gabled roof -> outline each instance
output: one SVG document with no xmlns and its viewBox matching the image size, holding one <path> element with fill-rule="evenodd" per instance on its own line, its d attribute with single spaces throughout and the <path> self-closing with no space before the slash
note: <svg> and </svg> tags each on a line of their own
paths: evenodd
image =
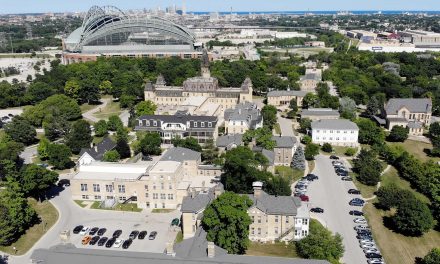
<svg viewBox="0 0 440 264">
<path fill-rule="evenodd" d="M 404 107 L 407 108 L 410 112 L 415 113 L 430 113 L 432 110 L 432 100 L 429 98 L 391 98 L 385 106 L 385 110 L 388 115 L 398 114 L 397 113 L 400 109 Z"/>
<path fill-rule="evenodd" d="M 199 160 L 201 157 L 201 153 L 190 149 L 179 147 L 174 147 L 169 149 L 163 154 L 163 155 L 160 160 L 163 161 L 176 161 L 181 162 L 191 160 Z"/>
<path fill-rule="evenodd" d="M 94 159 L 98 161 L 102 159 L 105 152 L 112 150 L 116 147 L 116 143 L 108 137 L 106 137 L 102 140 L 103 141 L 95 146 L 96 147 L 90 148 L 82 148 L 80 152 L 80 157 L 86 152 Z"/>
<path fill-rule="evenodd" d="M 309 109 L 303 109 L 300 113 L 301 116 L 335 116 L 339 117 L 340 115 L 338 111 L 328 108 L 311 108 Z"/>
<path fill-rule="evenodd" d="M 219 147 L 223 147 L 228 148 L 234 144 L 238 146 L 240 146 L 241 145 L 243 141 L 242 140 L 243 135 L 241 134 L 232 134 L 234 135 L 229 135 L 219 136 L 216 141 L 216 146 Z"/>
<path fill-rule="evenodd" d="M 290 215 L 297 215 L 297 208 L 301 206 L 301 201 L 298 197 L 290 196 L 280 196 L 270 195 L 265 192 L 261 190 L 261 192 L 257 198 L 254 194 L 248 194 L 249 198 L 253 201 L 253 206 L 254 206 L 263 212 L 267 214 Z"/>
<path fill-rule="evenodd" d="M 283 90 L 274 90 L 267 93 L 268 98 L 269 97 L 286 96 L 293 96 L 304 97 L 307 93 L 306 91 L 302 91 L 290 90 L 291 91 Z"/>
<path fill-rule="evenodd" d="M 346 119 L 340 119 L 330 120 L 324 119 L 322 120 L 318 120 L 311 123 L 311 126 L 312 130 L 315 129 L 325 129 L 344 130 L 359 130 L 358 126 L 353 122 L 350 121 Z"/>
<path fill-rule="evenodd" d="M 182 201 L 181 212 L 184 213 L 197 213 L 204 209 L 215 199 L 213 187 L 207 193 L 203 193 L 199 192 L 193 197 L 190 195 L 184 197 Z"/>
<path fill-rule="evenodd" d="M 295 137 L 283 136 L 272 136 L 272 141 L 273 139 L 276 143 L 276 147 L 279 148 L 293 148 L 297 142 L 297 140 Z"/>
</svg>

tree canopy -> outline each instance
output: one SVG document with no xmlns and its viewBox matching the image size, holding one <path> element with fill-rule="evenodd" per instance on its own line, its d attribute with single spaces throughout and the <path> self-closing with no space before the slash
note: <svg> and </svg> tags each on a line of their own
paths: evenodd
<svg viewBox="0 0 440 264">
<path fill-rule="evenodd" d="M 5 131 L 7 135 L 11 137 L 14 141 L 22 143 L 26 145 L 30 145 L 36 141 L 36 131 L 34 127 L 25 119 L 20 116 L 15 116 L 10 123 L 5 126 Z"/>
</svg>

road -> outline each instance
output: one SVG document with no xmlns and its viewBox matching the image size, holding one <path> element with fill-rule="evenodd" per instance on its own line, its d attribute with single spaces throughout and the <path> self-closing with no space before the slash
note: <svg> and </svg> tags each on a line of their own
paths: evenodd
<svg viewBox="0 0 440 264">
<path fill-rule="evenodd" d="M 58 193 L 50 201 L 59 212 L 59 219 L 45 235 L 36 243 L 32 249 L 22 256 L 9 256 L 9 264 L 26 264 L 30 263 L 30 257 L 34 249 L 41 248 L 48 248 L 61 242 L 59 235 L 61 231 L 72 228 L 77 225 L 82 224 L 85 226 L 99 226 L 108 228 L 106 236 L 111 236 L 111 232 L 117 229 L 122 229 L 123 233 L 121 237 L 123 239 L 127 238 L 130 231 L 135 229 L 142 230 L 148 230 L 148 233 L 154 230 L 158 231 L 158 235 L 155 241 L 146 240 L 142 241 L 136 240 L 129 250 L 136 251 L 162 252 L 165 248 L 165 244 L 170 240 L 174 241 L 176 232 L 169 230 L 171 219 L 176 217 L 180 217 L 180 212 L 176 210 L 170 213 L 154 214 L 145 211 L 137 213 L 103 210 L 99 210 L 82 208 L 76 204 L 71 200 L 70 187 Z M 82 236 L 71 234 L 70 242 L 80 247 L 79 243 Z M 148 246 L 142 245 L 148 242 Z"/>
<path fill-rule="evenodd" d="M 345 252 L 342 263 L 353 264 L 362 264 L 367 263 L 365 256 L 356 238 L 356 233 L 353 228 L 355 225 L 353 221 L 354 217 L 349 215 L 349 210 L 361 210 L 361 207 L 353 207 L 348 204 L 350 200 L 357 195 L 349 195 L 347 191 L 351 188 L 356 188 L 352 182 L 341 181 L 340 177 L 335 174 L 334 169 L 328 156 L 318 155 L 315 161 L 315 168 L 313 173 L 319 176 L 319 180 L 315 181 L 309 185 L 307 194 L 313 207 L 321 207 L 326 211 L 322 214 L 312 214 L 313 218 L 319 218 L 320 222 L 325 224 L 332 232 L 339 233 L 343 238 L 343 243 L 345 248 Z"/>
</svg>

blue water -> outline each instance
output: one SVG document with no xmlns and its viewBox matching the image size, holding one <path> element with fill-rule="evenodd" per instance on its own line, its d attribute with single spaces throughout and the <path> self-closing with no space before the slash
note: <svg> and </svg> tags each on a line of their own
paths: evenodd
<svg viewBox="0 0 440 264">
<path fill-rule="evenodd" d="M 298 15 L 302 15 L 308 13 L 319 15 L 332 15 L 342 11 L 257 11 L 253 12 L 247 11 L 237 11 L 232 13 L 240 15 L 257 14 L 275 14 Z M 440 11 L 418 11 L 414 10 L 410 11 L 395 10 L 397 11 L 389 10 L 387 11 L 381 11 L 383 15 L 398 14 L 410 13 L 413 14 L 425 13 L 429 15 L 439 15 Z M 367 11 L 346 11 L 353 14 L 357 15 L 378 14 L 379 10 L 372 11 L 371 9 Z M 192 14 L 205 15 L 213 12 L 187 12 Z M 231 12 L 217 12 L 221 15 L 231 14 Z"/>
</svg>

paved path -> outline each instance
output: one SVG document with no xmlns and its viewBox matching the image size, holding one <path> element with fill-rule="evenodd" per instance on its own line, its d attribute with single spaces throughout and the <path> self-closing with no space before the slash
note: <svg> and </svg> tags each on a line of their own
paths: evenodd
<svg viewBox="0 0 440 264">
<path fill-rule="evenodd" d="M 103 98 L 105 99 L 101 99 L 102 104 L 98 105 L 94 108 L 88 111 L 83 113 L 82 116 L 83 114 L 84 119 L 86 119 L 93 122 L 98 122 L 100 119 L 94 116 L 93 114 L 97 113 L 101 109 L 105 107 L 112 99 L 110 98 Z"/>
<path fill-rule="evenodd" d="M 295 137 L 294 132 L 292 126 L 292 121 L 289 119 L 288 119 L 281 117 L 279 113 L 277 114 L 278 118 L 278 123 L 280 124 L 281 132 L 282 136 L 288 136 Z"/>
<path fill-rule="evenodd" d="M 356 238 L 356 233 L 353 228 L 355 225 L 353 221 L 354 217 L 349 215 L 349 210 L 360 209 L 360 207 L 353 207 L 348 204 L 350 200 L 357 195 L 349 195 L 347 191 L 351 188 L 356 188 L 352 182 L 341 181 L 340 177 L 335 174 L 334 169 L 328 156 L 318 155 L 315 161 L 315 168 L 313 173 L 319 176 L 319 180 L 312 182 L 309 186 L 307 194 L 313 207 L 322 207 L 326 212 L 322 214 L 316 214 L 312 213 L 312 218 L 317 218 L 327 226 L 332 232 L 339 233 L 343 238 L 343 243 L 345 248 L 345 252 L 343 257 L 342 262 L 348 264 L 367 264 L 365 256 L 362 251 Z"/>
<path fill-rule="evenodd" d="M 37 149 L 38 145 L 34 145 L 32 146 L 26 147 L 20 155 L 21 158 L 23 159 L 25 164 L 29 164 L 32 163 L 32 158 L 37 155 Z"/>
</svg>

